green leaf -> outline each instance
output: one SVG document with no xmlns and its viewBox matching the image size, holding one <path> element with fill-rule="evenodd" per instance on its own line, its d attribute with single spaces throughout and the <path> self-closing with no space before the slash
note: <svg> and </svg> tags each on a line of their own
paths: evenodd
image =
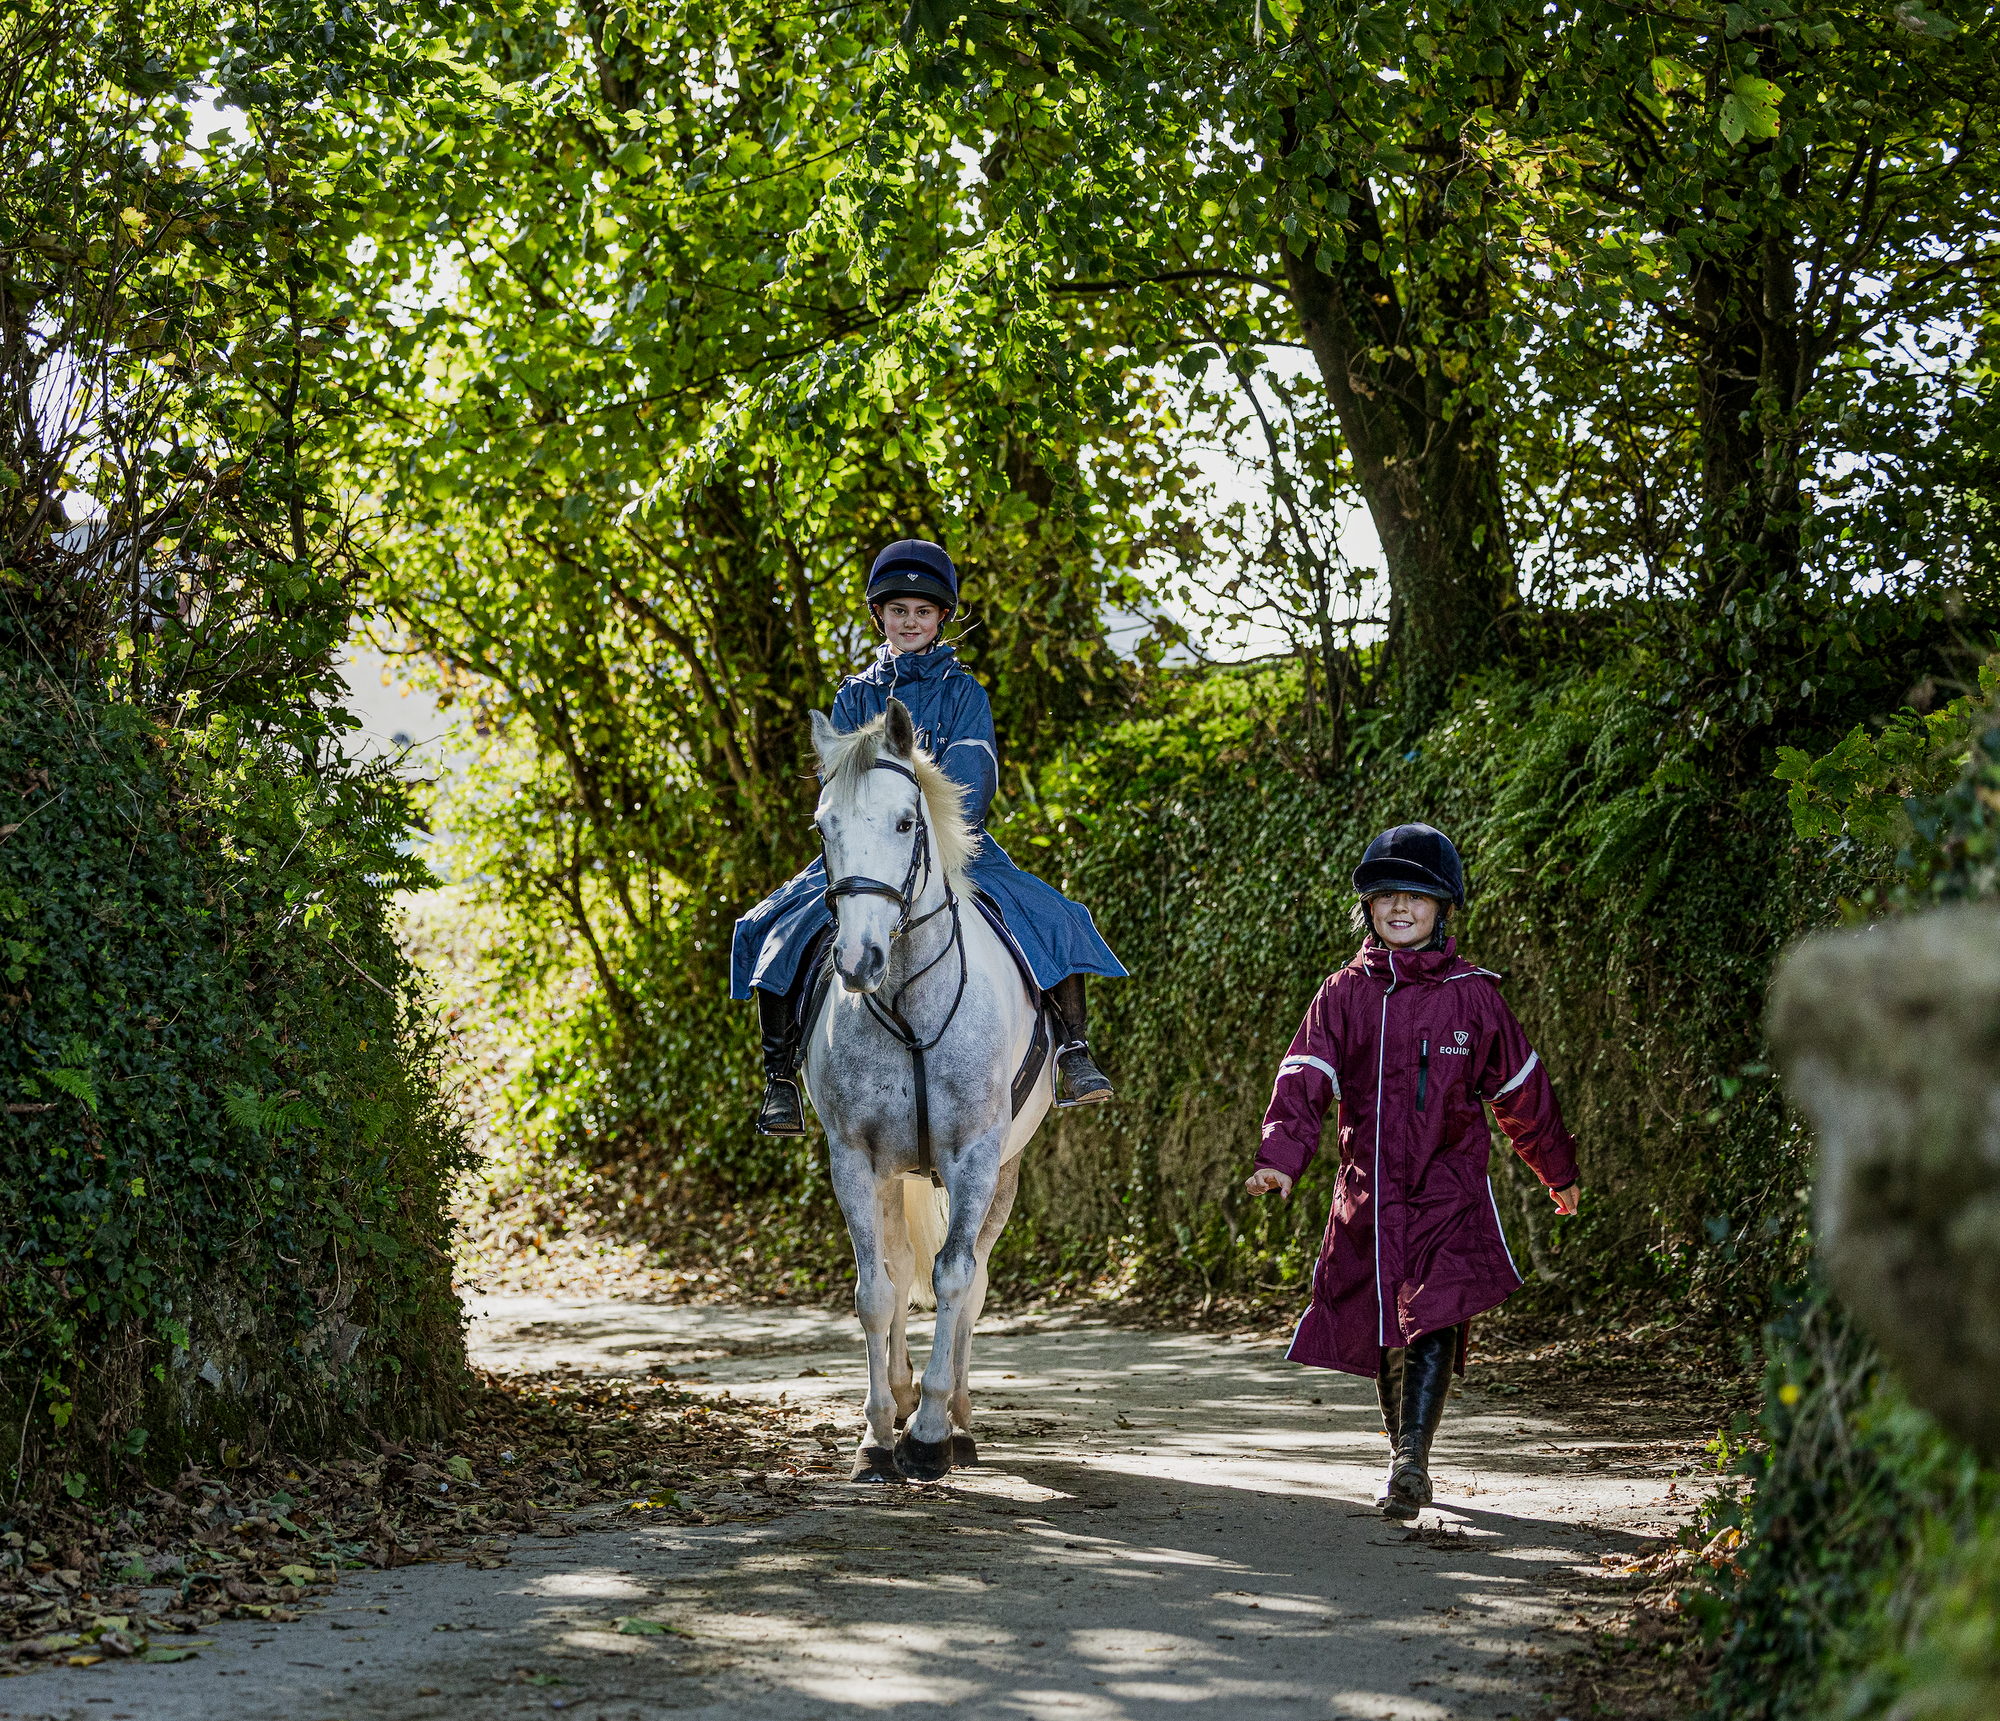
<svg viewBox="0 0 2000 1721">
<path fill-rule="evenodd" d="M 1358 57 L 1377 64 L 1399 56 L 1404 40 L 1404 15 L 1400 8 L 1383 5 L 1360 15 L 1353 26 L 1353 40 Z"/>
<path fill-rule="evenodd" d="M 94 1082 L 88 1071 L 63 1066 L 44 1070 L 43 1075 L 57 1088 L 84 1103 L 93 1115 L 98 1112 L 98 1098 Z"/>
<path fill-rule="evenodd" d="M 149 1647 L 137 1658 L 148 1663 L 173 1663 L 195 1658 L 199 1652 L 193 1648 L 181 1647 Z"/>
<path fill-rule="evenodd" d="M 1650 62 L 1651 76 L 1656 92 L 1666 94 L 1677 90 L 1698 88 L 1702 81 L 1699 73 L 1679 59 L 1656 55 Z"/>
<path fill-rule="evenodd" d="M 906 48 L 915 47 L 919 31 L 940 43 L 944 40 L 950 28 L 965 13 L 965 7 L 957 0 L 912 0 L 901 27 L 900 38 Z"/>
<path fill-rule="evenodd" d="M 1795 782 L 1804 781 L 1809 777 L 1813 763 L 1812 757 L 1800 748 L 1782 745 L 1778 749 L 1779 762 L 1772 775 L 1779 780 Z"/>
<path fill-rule="evenodd" d="M 1945 40 L 1957 33 L 1957 26 L 1949 19 L 1932 10 L 1920 0 L 1903 0 L 1895 9 L 1894 18 L 1898 26 L 1907 32 L 1934 40 Z"/>
<path fill-rule="evenodd" d="M 671 1635 L 692 1638 L 694 1634 L 681 1628 L 660 1622 L 636 1617 L 621 1617 L 614 1622 L 616 1631 L 624 1635 L 651 1636 Z"/>
<path fill-rule="evenodd" d="M 1733 145 L 1748 137 L 1761 140 L 1777 137 L 1780 127 L 1779 106 L 1783 96 L 1780 86 L 1769 80 L 1743 74 L 1734 79 L 1730 93 L 1724 96 L 1718 110 L 1717 123 L 1726 140 Z"/>
<path fill-rule="evenodd" d="M 225 1096 L 224 1111 L 229 1121 L 249 1131 L 261 1133 L 264 1124 L 265 1110 L 260 1096 L 248 1088 L 234 1088 Z"/>
</svg>

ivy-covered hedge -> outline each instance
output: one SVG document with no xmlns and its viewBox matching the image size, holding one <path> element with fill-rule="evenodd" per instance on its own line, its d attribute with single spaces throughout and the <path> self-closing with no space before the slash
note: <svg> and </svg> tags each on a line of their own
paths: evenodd
<svg viewBox="0 0 2000 1721">
<path fill-rule="evenodd" d="M 1460 948 L 1504 975 L 1504 990 L 1546 1062 L 1582 1151 L 1587 1194 L 1581 1219 L 1557 1225 L 1546 1197 L 1511 1153 L 1495 1153 L 1494 1178 L 1517 1257 L 1574 1299 L 1611 1285 L 1697 1291 L 1746 1312 L 1804 1246 L 1805 1146 L 1762 1075 L 1759 1024 L 1764 973 L 1790 936 L 1827 918 L 1856 877 L 1795 843 L 1778 783 L 1697 773 L 1661 783 L 1659 716 L 1622 665 L 1545 679 L 1495 673 L 1472 687 L 1411 752 L 1315 776 L 1288 744 L 1296 690 L 1286 672 L 1208 676 L 1169 714 L 1115 730 L 1028 815 L 999 830 L 1028 859 L 1090 908 L 1138 982 L 1092 989 L 1120 1103 L 1097 1112 L 1064 1114 L 1030 1159 L 1015 1247 L 1047 1248 L 1057 1235 L 1098 1240 L 1096 1264 L 1218 1291 L 1302 1284 L 1324 1223 L 1331 1166 L 1315 1167 L 1290 1207 L 1238 1200 L 1275 1067 L 1317 984 L 1355 949 L 1348 877 L 1369 837 L 1387 825 L 1420 818 L 1449 831 L 1467 857 L 1474 887 Z"/>
<path fill-rule="evenodd" d="M 277 1442 L 304 1451 L 361 1427 L 428 1431 L 450 1415 L 463 1371 L 462 1334 L 444 1252 L 446 1183 L 465 1158 L 462 1130 L 443 1101 L 439 1040 L 387 920 L 390 894 L 423 872 L 398 850 L 409 825 L 403 789 L 381 771 L 300 767 L 297 753 L 263 741 L 238 718 L 175 728 L 112 696 L 87 668 L 61 677 L 32 656 L 0 659 L 0 1084 L 8 1104 L 0 1146 L 0 1197 L 10 1214 L 0 1264 L 0 1387 L 10 1491 L 107 1483 L 134 1458 L 162 1467 Z"/>
<path fill-rule="evenodd" d="M 1587 1194 L 1581 1219 L 1563 1223 L 1512 1154 L 1496 1154 L 1494 1179 L 1517 1258 L 1564 1301 L 1667 1290 L 1703 1293 L 1753 1326 L 1769 1283 L 1800 1266 L 1807 1150 L 1761 1066 L 1760 1002 L 1767 968 L 1792 935 L 1836 916 L 1838 897 L 1867 887 L 1869 863 L 1800 844 L 1766 748 L 1663 772 L 1667 738 L 1650 666 L 1636 654 L 1593 667 L 1497 670 L 1462 690 L 1449 715 L 1406 752 L 1364 727 L 1334 769 L 1303 747 L 1296 670 L 1214 671 L 1155 688 L 1142 715 L 1090 734 L 1040 774 L 1010 774 L 993 832 L 1019 861 L 1088 905 L 1135 979 L 1091 985 L 1094 1034 L 1120 1092 L 1114 1107 L 1060 1115 L 1034 1145 L 995 1277 L 999 1294 L 1052 1285 L 1124 1284 L 1177 1298 L 1298 1292 L 1323 1225 L 1331 1171 L 1316 1168 L 1290 1204 L 1238 1199 L 1274 1069 L 1316 985 L 1354 950 L 1347 874 L 1372 833 L 1417 817 L 1449 830 L 1468 856 L 1475 889 L 1462 947 L 1494 969 L 1548 1064 L 1583 1153 Z M 583 952 L 543 936 L 513 939 L 492 954 L 535 1052 L 499 1130 L 528 1144 L 533 1180 L 570 1175 L 586 1201 L 685 1260 L 727 1252 L 737 1282 L 838 1294 L 849 1267 L 818 1144 L 760 1140 L 748 1124 L 760 1081 L 751 1009 L 726 1001 L 727 902 L 690 899 L 625 972 L 631 1014 L 615 1020 Z M 524 877 L 510 802 L 500 794 L 450 810 L 474 849 L 462 870 L 502 882 Z M 1829 746 L 1853 716 L 1840 709 L 1789 739 Z"/>
<path fill-rule="evenodd" d="M 1742 1539 L 1718 1591 L 1693 1591 L 1683 1600 L 1722 1647 L 1711 1698 L 1713 1721 L 1917 1721 L 1987 1721 L 2000 1707 L 2000 1478 L 1907 1401 L 1869 1343 L 1821 1291 L 1785 1300 L 1763 1332 L 1768 1376 L 1757 1441 L 1740 1466 L 1754 1480 L 1747 1506 L 1720 1511 L 1715 1527 L 1738 1526 Z"/>
<path fill-rule="evenodd" d="M 1867 1340 L 1822 1290 L 1782 1301 L 1763 1333 L 1767 1368 L 1760 1436 L 1742 1462 L 1754 1485 L 1748 1510 L 1724 1512 L 1743 1532 L 1726 1594 L 1688 1597 L 1723 1649 L 1711 1699 L 1715 1721 L 1798 1721 L 1832 1715 L 1851 1721 L 1983 1721 L 2000 1712 L 2000 1476 L 1910 1403 Z M 1940 901 L 2000 896 L 2000 708 L 2000 673 L 1992 656 L 1978 670 L 1978 689 L 1927 714 L 1853 729 L 1824 753 L 1790 749 L 1782 756 L 1794 829 L 1801 839 L 1880 857 L 1880 886 L 1844 905 L 1845 916 L 1919 910 Z M 1960 1367 L 1988 1366 L 1968 1347 Z"/>
</svg>

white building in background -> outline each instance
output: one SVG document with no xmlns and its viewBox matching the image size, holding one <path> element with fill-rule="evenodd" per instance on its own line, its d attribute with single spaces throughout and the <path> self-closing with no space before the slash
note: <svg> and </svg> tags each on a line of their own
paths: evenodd
<svg viewBox="0 0 2000 1721">
<path fill-rule="evenodd" d="M 468 770 L 476 743 L 469 717 L 462 706 L 440 709 L 434 692 L 409 681 L 410 661 L 385 655 L 360 639 L 351 640 L 338 666 L 348 690 L 344 708 L 359 720 L 360 728 L 348 733 L 344 747 L 352 759 L 385 757 L 399 762 L 402 776 L 431 781 L 446 790 Z M 448 830 L 441 821 L 428 837 L 417 835 L 412 841 L 441 875 L 447 871 L 435 849 Z M 444 815 L 443 799 L 433 805 L 433 817 Z"/>
<path fill-rule="evenodd" d="M 362 724 L 350 734 L 347 745 L 351 757 L 405 756 L 412 771 L 428 777 L 453 776 L 471 752 L 472 736 L 462 708 L 440 709 L 434 692 L 408 681 L 408 660 L 389 657 L 361 641 L 352 641 L 338 666 L 349 691 L 343 705 Z"/>
</svg>

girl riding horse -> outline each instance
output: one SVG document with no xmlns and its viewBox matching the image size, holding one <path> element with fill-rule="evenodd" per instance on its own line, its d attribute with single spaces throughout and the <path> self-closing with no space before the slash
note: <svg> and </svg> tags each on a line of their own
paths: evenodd
<svg viewBox="0 0 2000 1721">
<path fill-rule="evenodd" d="M 1098 1103 L 1112 1098 L 1112 1086 L 1095 1065 L 1088 1049 L 1084 976 L 1126 977 L 1126 971 L 1097 932 L 1087 910 L 1016 866 L 983 827 L 999 779 L 995 735 L 988 695 L 937 635 L 959 604 L 958 571 L 940 545 L 904 539 L 883 550 L 871 568 L 865 599 L 886 641 L 866 671 L 843 682 L 833 706 L 833 725 L 844 734 L 883 714 L 892 696 L 906 707 L 931 758 L 966 791 L 967 813 L 980 846 L 966 874 L 998 907 L 1057 1017 L 1063 1040 L 1057 1059 L 1063 1103 Z M 803 1104 L 796 1078 L 800 1034 L 799 1003 L 810 977 L 806 953 L 829 923 L 824 865 L 817 859 L 735 923 L 731 997 L 758 1000 L 766 1086 L 756 1125 L 764 1135 L 796 1135 L 804 1132 Z"/>
</svg>

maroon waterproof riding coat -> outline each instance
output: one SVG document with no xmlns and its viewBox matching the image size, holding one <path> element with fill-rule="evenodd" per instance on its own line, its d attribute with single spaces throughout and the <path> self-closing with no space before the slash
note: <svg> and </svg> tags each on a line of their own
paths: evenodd
<svg viewBox="0 0 2000 1721">
<path fill-rule="evenodd" d="M 1318 1152 L 1327 1107 L 1337 1102 L 1340 1164 L 1310 1307 L 1299 1323 L 1288 1357 L 1296 1362 L 1374 1376 L 1383 1351 L 1495 1307 L 1522 1283 L 1505 1242 L 1489 1178 L 1486 1104 L 1518 1153 L 1550 1189 L 1566 1188 L 1578 1178 L 1573 1139 L 1564 1128 L 1549 1078 L 1488 972 L 1457 958 L 1454 941 L 1423 953 L 1391 951 L 1370 937 L 1355 958 L 1323 984 L 1278 1071 L 1255 1165 L 1298 1179 Z"/>
</svg>

